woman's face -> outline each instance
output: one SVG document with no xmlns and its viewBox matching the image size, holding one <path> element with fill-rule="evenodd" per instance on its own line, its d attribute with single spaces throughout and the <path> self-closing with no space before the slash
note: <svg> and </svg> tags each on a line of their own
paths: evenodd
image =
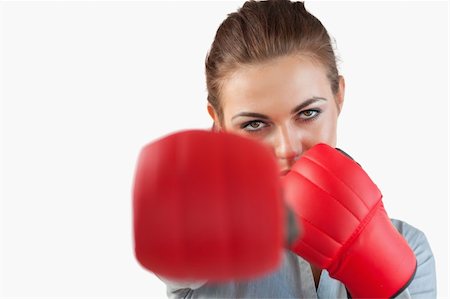
<svg viewBox="0 0 450 299">
<path fill-rule="evenodd" d="M 317 143 L 325 143 L 335 147 L 336 141 L 337 118 L 343 102 L 344 88 L 344 79 L 340 79 L 340 90 L 335 96 L 332 92 L 330 82 L 327 77 L 325 68 L 313 60 L 305 56 L 284 56 L 264 63 L 240 68 L 235 72 L 223 83 L 220 99 L 223 111 L 223 122 L 219 124 L 217 115 L 211 107 L 207 108 L 219 129 L 260 140 L 272 148 L 277 159 L 282 173 L 286 172 L 303 153 Z"/>
</svg>

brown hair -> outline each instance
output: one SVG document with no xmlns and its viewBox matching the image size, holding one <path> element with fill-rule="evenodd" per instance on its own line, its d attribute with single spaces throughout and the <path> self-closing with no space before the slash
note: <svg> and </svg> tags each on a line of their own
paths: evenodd
<svg viewBox="0 0 450 299">
<path fill-rule="evenodd" d="M 221 84 L 226 77 L 241 65 L 260 63 L 281 56 L 296 54 L 306 55 L 316 60 L 327 68 L 332 91 L 336 94 L 339 88 L 339 78 L 334 51 L 327 31 L 320 21 L 306 10 L 303 2 L 292 2 L 288 0 L 271 0 L 267 1 L 248 1 L 236 12 L 229 14 L 219 27 L 216 34 L 210 50 L 206 58 L 206 76 L 208 95 L 208 101 L 213 107 L 222 122 L 223 112 L 219 101 Z"/>
</svg>

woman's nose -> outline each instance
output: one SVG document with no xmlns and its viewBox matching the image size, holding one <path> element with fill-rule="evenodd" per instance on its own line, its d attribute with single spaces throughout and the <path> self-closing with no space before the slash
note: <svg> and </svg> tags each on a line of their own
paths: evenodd
<svg viewBox="0 0 450 299">
<path fill-rule="evenodd" d="M 284 159 L 290 161 L 294 161 L 298 159 L 301 153 L 301 141 L 300 137 L 295 130 L 287 128 L 280 128 L 278 133 L 275 151 L 278 159 Z"/>
</svg>

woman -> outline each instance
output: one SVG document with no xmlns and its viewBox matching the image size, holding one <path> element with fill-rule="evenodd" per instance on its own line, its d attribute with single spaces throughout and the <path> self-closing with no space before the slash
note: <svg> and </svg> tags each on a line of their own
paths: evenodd
<svg viewBox="0 0 450 299">
<path fill-rule="evenodd" d="M 338 73 L 335 56 L 328 33 L 319 20 L 306 11 L 303 2 L 280 1 L 247 2 L 235 13 L 230 14 L 218 29 L 213 43 L 206 60 L 206 74 L 208 93 L 208 111 L 214 122 L 214 130 L 226 131 L 263 141 L 272 148 L 283 174 L 287 172 L 303 153 L 318 143 L 324 143 L 336 147 L 337 120 L 344 103 L 345 81 Z M 169 296 L 175 298 L 235 298 L 239 297 L 318 298 L 338 298 L 347 296 L 347 291 L 342 283 L 331 278 L 326 271 L 312 265 L 290 251 L 286 251 L 280 268 L 276 272 L 257 280 L 231 282 L 223 284 L 214 284 L 206 282 L 173 282 L 162 278 L 167 284 Z M 392 220 L 394 225 L 407 241 L 416 255 L 417 267 L 414 279 L 398 297 L 403 298 L 417 297 L 432 298 L 436 296 L 435 268 L 433 254 L 423 233 L 404 222 Z"/>
</svg>

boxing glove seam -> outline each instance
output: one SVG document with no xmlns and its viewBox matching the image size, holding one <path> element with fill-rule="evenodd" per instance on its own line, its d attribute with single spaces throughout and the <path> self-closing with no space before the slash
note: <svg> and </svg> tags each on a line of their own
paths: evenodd
<svg viewBox="0 0 450 299">
<path fill-rule="evenodd" d="M 375 215 L 377 211 L 382 205 L 381 197 L 377 202 L 372 210 L 370 210 L 366 217 L 365 217 L 351 235 L 344 243 L 337 253 L 335 261 L 339 263 L 331 264 L 328 270 L 330 276 L 335 277 L 334 274 L 336 270 L 340 269 L 341 264 L 344 262 L 348 254 L 348 248 L 354 243 L 357 238 L 364 230 L 367 225 Z"/>
</svg>

